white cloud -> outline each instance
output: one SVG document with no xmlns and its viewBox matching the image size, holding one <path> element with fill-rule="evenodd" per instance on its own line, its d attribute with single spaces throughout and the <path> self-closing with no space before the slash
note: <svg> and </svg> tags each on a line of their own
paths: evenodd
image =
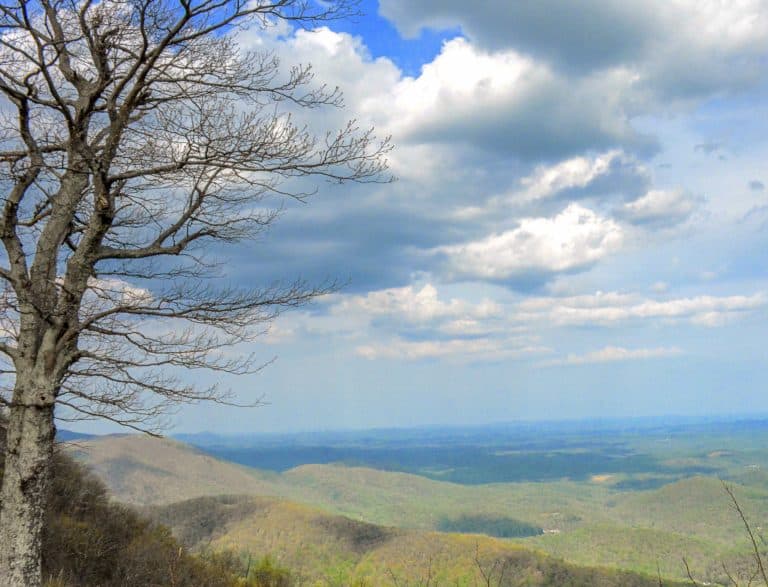
<svg viewBox="0 0 768 587">
<path fill-rule="evenodd" d="M 768 50 L 768 3 L 764 0 L 736 0 L 725 2 L 718 0 L 679 0 L 672 2 L 655 1 L 660 2 L 664 23 L 657 30 L 660 36 L 649 48 L 643 66 L 647 85 L 654 88 L 660 97 L 677 95 L 695 97 L 729 89 L 738 90 L 760 81 L 763 70 L 762 62 Z"/>
<path fill-rule="evenodd" d="M 433 62 L 424 65 L 420 76 L 416 78 L 405 77 L 393 90 L 393 123 L 400 134 L 407 134 L 418 128 L 440 126 L 459 116 L 462 120 L 482 118 L 487 112 L 487 108 L 492 107 L 496 116 L 500 108 L 506 103 L 524 98 L 526 88 L 532 84 L 545 82 L 550 76 L 546 69 L 538 66 L 531 60 L 512 52 L 490 54 L 479 51 L 464 39 L 458 38 L 447 42 Z"/>
<path fill-rule="evenodd" d="M 665 98 L 704 96 L 729 88 L 736 89 L 759 81 L 768 44 L 768 3 L 764 0 L 589 0 L 577 3 L 561 0 L 511 3 L 501 0 L 482 2 L 469 11 L 461 0 L 422 0 L 417 4 L 403 0 L 381 0 L 381 12 L 407 34 L 414 34 L 423 27 L 446 29 L 459 25 L 473 43 L 497 51 L 513 49 L 541 60 L 564 72 L 591 75 L 617 68 L 628 68 L 636 74 L 637 98 L 646 92 L 662 108 Z"/>
<path fill-rule="evenodd" d="M 391 92 L 401 79 L 401 72 L 390 59 L 384 58 L 373 59 L 360 38 L 346 33 L 335 32 L 326 27 L 311 30 L 299 29 L 290 34 L 284 27 L 263 29 L 253 28 L 242 31 L 237 38 L 244 50 L 274 51 L 286 67 L 298 64 L 311 65 L 315 78 L 307 88 L 317 88 L 324 85 L 328 91 L 338 87 L 343 93 L 345 108 L 295 109 L 292 113 L 296 119 L 308 123 L 313 128 L 323 130 L 334 130 L 341 127 L 352 115 L 365 127 L 369 125 L 384 126 L 388 118 L 387 111 L 382 108 L 382 102 L 391 101 Z"/>
<path fill-rule="evenodd" d="M 88 281 L 88 285 L 84 295 L 80 315 L 81 319 L 86 319 L 105 311 L 110 311 L 121 308 L 134 309 L 153 305 L 154 296 L 151 291 L 145 288 L 136 286 L 124 280 L 113 278 L 104 279 L 90 277 Z M 63 276 L 56 279 L 58 285 L 63 285 Z"/>
<path fill-rule="evenodd" d="M 384 358 L 410 360 L 448 357 L 464 362 L 482 361 L 520 357 L 548 351 L 539 344 L 537 336 L 529 333 L 527 327 L 511 323 L 506 319 L 504 307 L 487 299 L 475 302 L 453 297 L 445 300 L 434 285 L 426 284 L 420 287 L 411 286 L 374 291 L 364 295 L 347 295 L 337 294 L 324 299 L 329 306 L 327 314 L 303 317 L 306 332 L 321 332 L 325 335 L 340 334 L 344 337 L 354 330 L 354 354 L 369 359 L 380 359 Z"/>
<path fill-rule="evenodd" d="M 290 342 L 298 337 L 319 336 L 326 340 L 333 337 L 357 356 L 370 360 L 422 361 L 431 359 L 465 363 L 505 360 L 534 360 L 553 352 L 548 339 L 559 340 L 559 332 L 572 327 L 595 326 L 633 328 L 650 324 L 679 328 L 682 323 L 696 326 L 717 327 L 734 320 L 745 318 L 768 304 L 768 296 L 762 293 L 746 296 L 703 296 L 657 300 L 631 293 L 609 292 L 572 296 L 514 298 L 502 288 L 496 288 L 502 296 L 496 303 L 486 299 L 476 302 L 456 297 L 446 298 L 431 283 L 418 287 L 411 286 L 374 291 L 364 295 L 334 294 L 323 299 L 328 311 L 317 313 L 305 313 L 281 319 L 276 328 L 263 342 L 272 344 Z M 682 351 L 665 336 L 663 346 L 648 346 L 632 349 L 611 345 L 589 352 L 576 352 L 537 364 L 542 365 L 573 365 L 658 358 L 679 355 Z"/>
<path fill-rule="evenodd" d="M 689 10 L 703 37 L 697 56 L 719 46 L 731 55 L 753 51 L 762 20 L 757 2 L 705 3 L 700 14 L 684 1 L 646 9 L 639 4 L 590 0 L 592 8 L 628 24 L 634 17 L 663 35 L 659 40 L 641 30 L 642 43 L 614 55 L 598 56 L 589 67 L 570 69 L 550 53 L 512 44 L 501 34 L 499 43 L 481 43 L 482 27 L 475 22 L 472 35 L 447 42 L 433 61 L 425 65 L 419 75 L 407 78 L 389 59 L 372 59 L 360 38 L 326 29 L 277 36 L 266 44 L 277 48 L 285 63 L 312 62 L 318 80 L 344 88 L 349 109 L 330 113 L 330 122 L 353 114 L 360 117 L 362 126 L 375 123 L 383 135 L 393 131 L 398 147 L 392 156 L 396 172 L 404 180 L 386 190 L 367 186 L 352 198 L 334 200 L 322 210 L 313 206 L 287 236 L 298 241 L 309 232 L 317 239 L 305 247 L 311 261 L 322 244 L 334 245 L 323 261 L 345 276 L 347 264 L 371 257 L 376 270 L 354 277 L 356 287 L 366 287 L 370 278 L 377 288 L 387 288 L 389 267 L 405 267 L 397 276 L 399 284 L 410 275 L 423 274 L 427 279 L 470 280 L 538 285 L 556 275 L 588 269 L 619 250 L 634 230 L 624 222 L 656 226 L 680 223 L 693 215 L 701 202 L 682 189 L 650 189 L 651 171 L 641 163 L 638 136 L 628 121 L 655 110 L 656 85 L 663 48 L 675 45 L 666 28 L 667 10 L 679 14 Z M 568 298 L 556 298 L 553 307 L 538 311 L 486 302 L 440 298 L 435 286 L 378 289 L 364 296 L 338 296 L 329 311 L 351 333 L 383 332 L 404 336 L 410 344 L 422 344 L 421 336 L 441 341 L 501 337 L 504 329 L 535 318 L 555 325 L 612 324 L 641 319 L 684 321 L 713 326 L 752 311 L 750 298 L 698 296 L 685 300 L 655 300 L 633 295 L 621 303 L 611 301 L 606 293 L 590 307 L 569 305 Z M 415 24 L 438 12 L 447 24 L 456 20 L 447 0 L 436 3 L 425 0 L 405 5 Z M 543 16 L 561 27 L 563 13 L 545 12 Z M 508 14 L 490 9 L 486 15 L 503 21 Z M 552 210 L 567 200 L 580 199 L 553 215 Z M 683 38 L 688 38 L 691 24 L 681 23 Z M 479 5 L 476 12 L 485 12 L 494 2 Z M 626 37 L 613 40 L 629 45 L 631 26 Z M 405 246 L 386 248 L 400 238 Z M 359 205 L 359 215 L 343 216 Z M 284 246 L 295 257 L 295 243 Z M 400 0 L 388 0 L 381 5 L 396 5 Z M 650 284 L 657 276 L 643 276 Z M 561 42 L 555 34 L 548 42 Z"/>
<path fill-rule="evenodd" d="M 593 148 L 625 145 L 631 148 L 648 146 L 648 139 L 638 135 L 628 122 L 623 95 L 633 82 L 633 73 L 619 69 L 594 77 L 579 79 L 564 79 L 544 64 L 511 50 L 490 53 L 479 49 L 463 38 L 457 38 L 445 43 L 440 54 L 422 69 L 421 75 L 415 78 L 403 78 L 392 90 L 391 95 L 380 101 L 380 108 L 389 115 L 388 126 L 398 138 L 412 143 L 427 142 L 468 143 L 483 150 L 509 152 L 523 159 L 549 158 Z"/>
<path fill-rule="evenodd" d="M 633 83 L 633 73 L 620 69 L 581 79 L 565 79 L 546 64 L 511 49 L 491 52 L 482 49 L 462 37 L 447 41 L 433 61 L 424 65 L 418 77 L 404 76 L 391 60 L 384 58 L 373 59 L 360 39 L 351 35 L 322 28 L 312 31 L 298 31 L 292 36 L 266 36 L 247 31 L 240 36 L 244 47 L 274 48 L 286 63 L 312 63 L 320 81 L 342 88 L 350 111 L 364 124 L 374 124 L 385 133 L 392 133 L 397 144 L 409 147 L 424 144 L 467 144 L 486 151 L 507 151 L 522 159 L 550 158 L 594 148 L 609 149 L 621 144 L 631 148 L 648 146 L 648 139 L 637 134 L 629 123 L 623 95 Z M 328 126 L 338 125 L 347 113 L 325 111 L 323 118 Z"/>
<path fill-rule="evenodd" d="M 616 346 L 607 346 L 605 348 L 583 354 L 570 354 L 566 357 L 561 359 L 557 359 L 541 362 L 539 366 L 579 365 L 650 359 L 672 357 L 681 355 L 683 351 L 676 347 L 641 348 L 637 349 L 628 349 Z"/>
<path fill-rule="evenodd" d="M 347 314 L 351 312 L 361 312 L 370 316 L 385 316 L 396 317 L 414 324 L 420 324 L 448 319 L 454 322 L 461 320 L 476 324 L 478 319 L 485 319 L 498 317 L 501 311 L 500 306 L 489 300 L 484 300 L 476 304 L 454 298 L 447 301 L 439 299 L 437 288 L 430 284 L 426 284 L 420 290 L 411 286 L 374 291 L 362 296 L 343 297 L 332 309 L 333 314 Z"/>
<path fill-rule="evenodd" d="M 503 306 L 487 299 L 473 302 L 458 298 L 442 299 L 436 287 L 430 284 L 419 287 L 411 286 L 374 291 L 364 295 L 330 296 L 326 301 L 331 304 L 328 317 L 332 322 L 341 317 L 347 324 L 351 320 L 358 324 L 358 334 L 367 341 L 354 347 L 355 354 L 368 359 L 401 359 L 411 361 L 426 359 L 451 358 L 464 362 L 485 361 L 526 356 L 530 354 L 544 352 L 524 327 L 509 324 L 505 319 Z M 418 333 L 414 340 L 408 335 Z"/>
<path fill-rule="evenodd" d="M 598 216 L 596 213 L 577 204 L 571 204 L 554 218 L 525 218 L 516 229 L 465 244 L 439 247 L 433 252 L 447 256 L 447 270 L 455 278 L 469 278 L 502 281 L 530 273 L 550 273 L 583 269 L 620 248 L 623 238 L 622 228 L 612 220 Z"/>
<path fill-rule="evenodd" d="M 623 157 L 623 153 L 617 150 L 613 150 L 592 158 L 586 157 L 577 157 L 565 160 L 552 166 L 537 166 L 532 175 L 523 178 L 520 182 L 524 189 L 520 196 L 525 199 L 536 200 L 550 197 L 564 190 L 575 188 L 584 188 L 596 179 L 609 173 L 612 164 Z"/>
<path fill-rule="evenodd" d="M 303 335 L 327 337 L 333 336 L 355 341 L 371 338 L 376 339 L 383 334 L 389 336 L 416 335 L 423 340 L 476 339 L 515 335 L 523 328 L 505 324 L 503 307 L 487 298 L 475 302 L 454 297 L 445 299 L 432 284 L 426 284 L 420 287 L 410 286 L 372 291 L 364 295 L 334 294 L 324 296 L 317 302 L 323 309 L 319 312 L 293 312 L 280 317 L 270 328 L 263 342 L 274 344 L 290 342 Z"/>
<path fill-rule="evenodd" d="M 360 285 L 365 279 L 378 288 L 389 286 L 388 276 L 400 282 L 419 271 L 450 279 L 519 280 L 521 285 L 540 284 L 558 273 L 585 270 L 619 249 L 631 229 L 620 220 L 653 226 L 675 223 L 691 214 L 697 203 L 683 193 L 650 191 L 651 173 L 640 161 L 641 146 L 649 144 L 629 124 L 634 112 L 642 114 L 635 92 L 638 72 L 630 67 L 614 67 L 584 76 L 566 75 L 535 55 L 512 48 L 485 49 L 472 40 L 456 38 L 445 43 L 439 54 L 414 77 L 405 76 L 389 58 L 373 59 L 360 38 L 322 28 L 267 39 L 244 33 L 246 47 L 262 42 L 277 51 L 285 63 L 311 62 L 318 80 L 342 87 L 349 109 L 296 114 L 321 127 L 339 125 L 348 115 L 358 116 L 361 128 L 375 124 L 380 134 L 393 133 L 397 148 L 392 155 L 393 172 L 403 180 L 392 186 L 349 187 L 330 196 L 324 186 L 325 209 L 291 210 L 281 222 L 293 223 L 291 233 L 276 229 L 269 237 L 288 235 L 292 242 L 281 247 L 274 266 L 285 272 L 285 265 L 338 265 Z M 575 199 L 581 203 L 552 218 L 553 209 Z M 368 255 L 383 271 L 374 273 L 360 260 Z M 296 262 L 296 241 L 309 242 Z M 334 195 L 353 192 L 355 196 L 342 199 Z M 644 196 L 625 206 L 627 199 Z M 364 222 L 370 233 L 360 229 Z"/>
<path fill-rule="evenodd" d="M 489 0 L 473 6 L 471 10 L 459 0 L 425 0 L 415 3 L 404 0 L 380 0 L 380 11 L 406 35 L 415 36 L 421 28 L 445 29 L 460 26 L 465 34 L 480 45 L 496 49 L 515 46 L 526 52 L 557 63 L 566 63 L 571 67 L 586 68 L 603 65 L 635 54 L 642 48 L 644 32 L 655 23 L 655 7 L 649 4 L 647 10 L 628 1 L 602 0 L 588 0 L 577 3 L 560 0 L 540 0 L 536 2 L 509 3 L 502 0 Z"/>
<path fill-rule="evenodd" d="M 542 322 L 555 326 L 587 325 L 592 324 L 608 326 L 621 324 L 631 320 L 685 320 L 694 324 L 706 326 L 718 326 L 729 320 L 744 316 L 768 304 L 768 299 L 764 293 L 759 293 L 749 296 L 700 296 L 663 300 L 659 301 L 628 294 L 598 292 L 597 294 L 559 298 L 531 298 L 520 303 L 517 308 L 516 319 L 528 322 Z"/>
<path fill-rule="evenodd" d="M 268 325 L 268 326 L 260 337 L 258 342 L 269 345 L 278 345 L 293 342 L 296 336 L 296 330 L 284 322 L 282 323 L 274 322 Z"/>
<path fill-rule="evenodd" d="M 644 224 L 666 226 L 680 223 L 688 219 L 698 207 L 699 203 L 696 199 L 687 194 L 682 190 L 650 190 L 646 194 L 634 201 L 625 204 L 621 211 L 621 216 L 631 222 L 637 224 Z"/>
<path fill-rule="evenodd" d="M 121 279 L 114 279 L 88 278 L 88 292 L 100 299 L 104 301 L 108 300 L 115 304 L 130 306 L 139 306 L 149 304 L 153 298 L 152 294 L 148 289 L 135 286 Z"/>
<path fill-rule="evenodd" d="M 371 360 L 378 359 L 393 359 L 416 360 L 453 357 L 463 362 L 488 361 L 506 359 L 523 358 L 550 352 L 548 348 L 539 346 L 511 345 L 509 340 L 467 339 L 420 341 L 408 341 L 400 339 L 395 339 L 384 344 L 362 345 L 356 348 L 356 353 L 360 356 Z"/>
</svg>

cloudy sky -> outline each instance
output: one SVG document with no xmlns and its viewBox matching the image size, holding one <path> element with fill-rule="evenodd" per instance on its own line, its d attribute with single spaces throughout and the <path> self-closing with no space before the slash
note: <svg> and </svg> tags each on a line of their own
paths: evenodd
<svg viewBox="0 0 768 587">
<path fill-rule="evenodd" d="M 243 286 L 299 276 L 318 281 L 334 277 L 348 284 L 338 293 L 278 320 L 253 350 L 273 364 L 257 376 L 225 380 L 245 400 L 263 396 L 270 405 L 250 411 L 205 406 L 185 407 L 174 419 L 176 431 L 236 432 L 479 423 L 506 421 L 685 414 L 768 413 L 767 367 L 768 285 L 768 0 L 540 0 L 536 2 L 479 0 L 471 5 L 459 0 L 367 0 L 363 17 L 312 31 L 250 30 L 238 35 L 244 49 L 275 49 L 285 64 L 312 62 L 317 81 L 344 89 L 346 108 L 307 113 L 307 122 L 319 128 L 338 126 L 350 117 L 392 138 L 396 147 L 390 158 L 395 184 L 342 186 L 323 184 L 306 205 L 287 203 L 278 224 L 260 242 L 229 250 L 229 278 Z"/>
</svg>

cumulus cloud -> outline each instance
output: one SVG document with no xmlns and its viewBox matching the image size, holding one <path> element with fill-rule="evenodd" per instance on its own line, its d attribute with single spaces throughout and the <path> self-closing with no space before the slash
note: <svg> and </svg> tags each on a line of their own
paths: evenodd
<svg viewBox="0 0 768 587">
<path fill-rule="evenodd" d="M 540 361 L 541 357 L 554 354 L 549 339 L 562 341 L 561 333 L 572 327 L 598 326 L 608 328 L 605 333 L 615 338 L 616 328 L 630 329 L 650 325 L 673 328 L 676 333 L 683 324 L 712 328 L 749 316 L 768 305 L 767 294 L 720 296 L 703 296 L 656 299 L 633 293 L 608 292 L 571 296 L 522 297 L 508 293 L 496 301 L 485 298 L 476 300 L 442 294 L 434 284 L 371 291 L 364 295 L 338 294 L 327 296 L 322 300 L 323 310 L 283 318 L 276 326 L 274 337 L 261 342 L 277 344 L 309 336 L 333 337 L 349 345 L 349 352 L 369 360 L 445 360 L 470 363 L 504 360 L 525 360 Z M 676 355 L 683 352 L 665 337 L 663 346 L 650 345 L 632 349 L 611 345 L 589 352 L 576 350 L 569 355 L 533 364 L 546 365 L 571 365 L 656 358 Z M 491 288 L 504 293 L 504 288 Z"/>
<path fill-rule="evenodd" d="M 528 333 L 526 328 L 509 323 L 500 304 L 484 299 L 475 302 L 455 297 L 445 299 L 431 283 L 418 287 L 411 286 L 373 291 L 365 295 L 332 295 L 324 300 L 329 309 L 326 315 L 304 317 L 308 322 L 324 324 L 325 333 L 354 331 L 356 340 L 365 339 L 354 346 L 354 354 L 369 359 L 392 359 L 417 360 L 449 357 L 466 362 L 485 361 L 526 356 L 547 351 L 537 341 L 537 337 Z"/>
<path fill-rule="evenodd" d="M 502 0 L 482 2 L 468 10 L 467 5 L 459 0 L 425 0 L 415 3 L 404 0 L 380 0 L 380 13 L 393 22 L 405 35 L 416 36 L 421 28 L 443 29 L 460 26 L 465 34 L 480 45 L 493 49 L 514 46 L 529 54 L 574 68 L 585 69 L 606 65 L 637 56 L 647 43 L 647 31 L 655 28 L 657 19 L 653 8 L 615 0 L 590 0 L 578 3 L 559 0 L 540 0 L 536 2 L 506 2 Z"/>
<path fill-rule="evenodd" d="M 768 295 L 762 292 L 750 295 L 702 296 L 656 299 L 633 293 L 607 292 L 570 296 L 549 296 L 525 297 L 513 302 L 500 303 L 484 299 L 476 303 L 457 298 L 442 300 L 435 285 L 427 284 L 418 289 L 411 286 L 371 292 L 366 295 L 333 295 L 326 299 L 332 317 L 364 317 L 370 322 L 385 317 L 396 330 L 410 324 L 426 326 L 435 338 L 445 338 L 444 334 L 461 335 L 471 339 L 477 334 L 488 334 L 502 332 L 506 335 L 524 335 L 540 325 L 556 327 L 594 325 L 609 326 L 623 324 L 632 320 L 682 320 L 705 326 L 716 326 L 736 318 L 745 316 L 768 305 Z M 380 328 L 384 323 L 376 322 Z"/>
<path fill-rule="evenodd" d="M 655 30 L 658 38 L 650 45 L 639 66 L 646 86 L 654 92 L 659 100 L 679 98 L 697 98 L 730 91 L 739 91 L 758 83 L 763 74 L 763 62 L 768 50 L 768 5 L 765 0 L 738 0 L 731 2 L 716 0 L 678 0 L 674 2 L 655 0 L 663 20 Z"/>
<path fill-rule="evenodd" d="M 509 281 L 517 277 L 551 274 L 557 272 L 579 270 L 587 267 L 620 248 L 624 233 L 617 223 L 577 204 L 571 204 L 554 218 L 524 218 L 517 228 L 476 241 L 464 244 L 439 247 L 434 252 L 445 257 L 447 273 L 454 279 L 477 279 L 493 281 Z"/>
<path fill-rule="evenodd" d="M 460 37 L 446 42 L 437 56 L 414 77 L 405 76 L 388 58 L 372 59 L 361 40 L 351 35 L 321 28 L 314 31 L 298 31 L 292 35 L 274 35 L 265 41 L 263 36 L 243 33 L 242 42 L 246 48 L 255 46 L 275 49 L 285 61 L 310 63 L 323 82 L 343 88 L 346 102 L 356 116 L 392 133 L 398 144 L 447 143 L 466 143 L 487 152 L 500 150 L 525 160 L 554 159 L 592 149 L 608 149 L 620 146 L 628 149 L 645 150 L 655 148 L 654 140 L 638 133 L 629 122 L 625 93 L 635 80 L 631 72 L 619 69 L 599 75 L 573 79 L 562 77 L 548 65 L 512 49 L 488 51 Z M 343 113 L 329 111 L 323 118 L 331 125 L 342 121 Z"/>
<path fill-rule="evenodd" d="M 612 150 L 593 156 L 580 156 L 564 160 L 553 165 L 538 165 L 531 174 L 520 180 L 521 190 L 515 197 L 525 200 L 541 200 L 564 194 L 569 196 L 580 195 L 588 196 L 610 192 L 632 195 L 637 188 L 647 186 L 650 181 L 649 171 L 634 158 L 628 156 L 620 150 Z"/>
<path fill-rule="evenodd" d="M 395 135 L 411 142 L 467 142 L 478 148 L 490 151 L 504 151 L 523 159 L 551 159 L 591 149 L 610 148 L 619 145 L 629 149 L 647 149 L 653 146 L 650 139 L 637 133 L 629 123 L 623 102 L 624 91 L 632 82 L 631 73 L 615 71 L 600 77 L 571 80 L 560 77 L 545 65 L 510 50 L 493 53 L 483 51 L 461 37 L 446 43 L 434 61 L 424 66 L 419 77 L 402 79 L 392 90 L 392 100 L 381 101 L 381 108 L 390 114 L 390 124 Z"/>
<path fill-rule="evenodd" d="M 605 348 L 583 354 L 570 354 L 566 357 L 561 359 L 555 359 L 541 362 L 539 366 L 578 365 L 652 359 L 671 357 L 681 355 L 683 351 L 677 347 L 665 347 L 649 348 L 629 349 L 617 346 L 607 346 Z"/>
<path fill-rule="evenodd" d="M 386 316 L 395 317 L 414 324 L 434 323 L 440 321 L 455 321 L 462 320 L 468 323 L 475 323 L 480 320 L 498 317 L 502 311 L 499 305 L 487 299 L 475 304 L 455 298 L 445 301 L 439 299 L 437 288 L 430 284 L 425 284 L 420 290 L 411 286 L 369 292 L 367 295 L 343 297 L 333 308 L 332 312 L 344 314 L 351 312 L 361 312 L 371 316 Z"/>
<path fill-rule="evenodd" d="M 147 288 L 139 287 L 121 279 L 111 278 L 107 279 L 90 277 L 88 281 L 88 286 L 84 296 L 81 311 L 81 318 L 84 319 L 108 310 L 113 310 L 119 308 L 134 309 L 152 305 L 154 298 L 152 292 Z M 57 283 L 63 283 L 63 278 L 57 278 Z"/>
<path fill-rule="evenodd" d="M 735 89 L 758 82 L 768 44 L 768 12 L 765 0 L 740 0 L 729 2 L 713 0 L 591 0 L 576 3 L 565 0 L 546 0 L 510 3 L 503 0 L 492 0 L 474 5 L 471 11 L 461 0 L 425 0 L 415 3 L 404 0 L 381 0 L 380 12 L 392 21 L 405 34 L 414 36 L 421 28 L 444 29 L 459 26 L 474 43 L 497 51 L 511 48 L 568 72 L 577 72 L 581 75 L 618 68 L 628 68 L 636 74 L 636 84 L 660 98 L 701 96 L 727 88 Z"/>
<path fill-rule="evenodd" d="M 394 185 L 325 187 L 309 207 L 286 205 L 286 213 L 255 252 L 248 251 L 233 278 L 239 280 L 289 279 L 298 274 L 317 282 L 330 276 L 349 281 L 354 291 L 380 290 L 409 283 L 415 275 L 426 274 L 431 280 L 485 280 L 523 288 L 542 285 L 558 274 L 587 270 L 621 248 L 631 224 L 653 228 L 670 226 L 688 220 L 701 203 L 683 190 L 656 190 L 644 156 L 653 143 L 632 120 L 655 110 L 648 84 L 661 47 L 670 47 L 663 2 L 646 9 L 642 3 L 593 0 L 579 7 L 567 2 L 517 3 L 499 11 L 492 0 L 469 10 L 452 1 L 408 3 L 385 0 L 380 9 L 404 30 L 462 25 L 466 36 L 449 40 L 416 76 L 405 75 L 390 58 L 373 58 L 361 38 L 323 28 L 313 31 L 279 30 L 270 35 L 243 32 L 240 38 L 244 48 L 273 49 L 285 63 L 312 62 L 317 81 L 343 88 L 348 109 L 300 113 L 313 128 L 335 127 L 354 114 L 362 126 L 376 125 L 381 134 L 392 133 L 397 146 L 391 161 L 401 181 Z M 714 27 L 729 55 L 746 51 L 743 38 L 754 39 L 753 2 L 748 1 L 708 27 Z M 544 34 L 512 33 L 535 22 L 551 32 Z M 497 41 L 490 41 L 486 27 L 499 25 Z M 717 46 L 709 29 L 703 32 L 708 47 Z M 663 32 L 661 41 L 647 31 Z M 568 35 L 586 36 L 577 42 Z M 706 11 L 719 11 L 707 3 Z"/>
<path fill-rule="evenodd" d="M 243 49 L 274 51 L 287 66 L 298 64 L 310 64 L 316 76 L 315 87 L 324 85 L 329 89 L 336 87 L 343 91 L 344 101 L 355 117 L 369 123 L 381 123 L 379 116 L 382 112 L 379 103 L 380 98 L 389 94 L 401 78 L 401 72 L 389 58 L 372 59 L 361 38 L 346 33 L 336 32 L 326 27 L 310 30 L 300 29 L 290 32 L 283 27 L 264 31 L 257 28 L 243 30 L 238 36 L 238 40 Z M 314 127 L 321 126 L 336 128 L 350 117 L 350 112 L 343 108 L 339 109 L 330 108 L 308 111 L 300 108 L 295 110 L 294 115 L 308 119 Z"/>
<path fill-rule="evenodd" d="M 643 225 L 666 226 L 678 224 L 688 219 L 698 207 L 701 202 L 682 190 L 650 190 L 646 194 L 634 201 L 625 204 L 619 212 L 622 217 L 632 223 Z"/>
<path fill-rule="evenodd" d="M 568 158 L 553 164 L 541 164 L 533 166 L 507 190 L 475 203 L 453 207 L 450 212 L 451 218 L 457 222 L 487 226 L 486 234 L 517 224 L 521 218 L 553 215 L 562 208 L 564 202 L 583 202 L 582 206 L 606 209 L 619 203 L 638 198 L 647 192 L 652 182 L 652 176 L 648 168 L 636 158 L 620 150 L 611 150 L 605 152 Z"/>
<path fill-rule="evenodd" d="M 522 179 L 521 183 L 524 188 L 523 196 L 528 199 L 534 199 L 546 198 L 567 189 L 578 188 L 584 188 L 597 178 L 604 175 L 609 171 L 611 164 L 619 155 L 619 151 L 611 151 L 593 159 L 585 157 L 578 157 L 569 159 L 552 166 L 538 166 L 532 175 Z"/>
</svg>

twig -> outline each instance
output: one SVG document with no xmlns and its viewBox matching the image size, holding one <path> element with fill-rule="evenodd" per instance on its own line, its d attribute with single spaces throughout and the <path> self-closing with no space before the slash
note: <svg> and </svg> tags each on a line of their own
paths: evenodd
<svg viewBox="0 0 768 587">
<path fill-rule="evenodd" d="M 698 587 L 699 584 L 697 582 L 694 578 L 690 569 L 687 559 L 683 556 L 682 560 L 685 567 L 687 576 L 688 578 L 691 582 L 694 587 Z"/>
<path fill-rule="evenodd" d="M 724 489 L 730 498 L 733 506 L 739 515 L 744 525 L 746 531 L 750 539 L 753 549 L 753 553 L 759 574 L 763 580 L 764 584 L 768 587 L 768 580 L 760 551 L 755 536 L 749 523 L 734 493 L 733 488 L 724 481 L 722 483 Z"/>
</svg>

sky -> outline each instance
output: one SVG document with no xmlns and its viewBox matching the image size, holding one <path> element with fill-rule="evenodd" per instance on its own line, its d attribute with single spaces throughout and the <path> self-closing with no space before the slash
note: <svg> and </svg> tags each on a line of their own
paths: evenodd
<svg viewBox="0 0 768 587">
<path fill-rule="evenodd" d="M 433 425 L 475 425 L 494 422 L 663 415 L 768 414 L 766 333 L 768 318 L 768 0 L 541 0 L 535 1 L 477 0 L 470 11 L 460 0 L 366 0 L 363 16 L 310 30 L 252 29 L 236 33 L 243 50 L 273 50 L 284 64 L 312 63 L 316 82 L 342 88 L 346 107 L 299 114 L 312 129 L 336 128 L 352 117 L 396 145 L 389 158 L 394 183 L 351 185 L 317 183 L 318 191 L 304 204 L 288 201 L 279 220 L 262 239 L 227 249 L 227 279 L 244 288 L 298 276 L 319 283 L 330 277 L 346 284 L 340 291 L 280 317 L 250 350 L 272 364 L 255 376 L 193 375 L 202 384 L 220 381 L 245 402 L 261 398 L 266 405 L 252 410 L 209 405 L 183 406 L 171 419 L 171 432 L 237 433 Z M 80 430 L 107 431 L 106 424 L 80 423 Z"/>
</svg>

